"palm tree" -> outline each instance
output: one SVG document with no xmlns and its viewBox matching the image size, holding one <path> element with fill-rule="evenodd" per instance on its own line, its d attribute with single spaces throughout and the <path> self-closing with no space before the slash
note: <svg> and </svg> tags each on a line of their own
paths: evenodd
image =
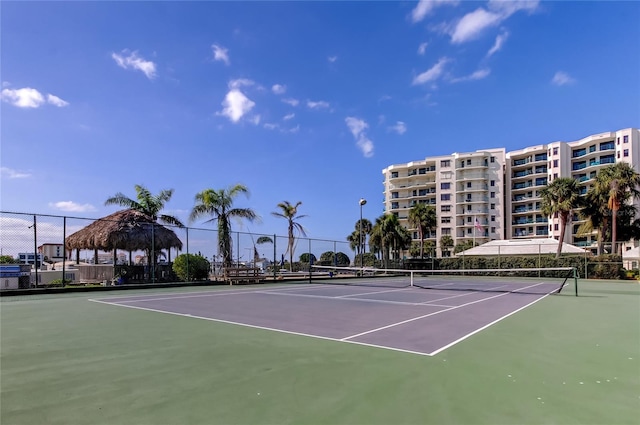
<svg viewBox="0 0 640 425">
<path fill-rule="evenodd" d="M 442 253 L 442 257 L 448 256 L 450 249 L 454 247 L 454 242 L 450 235 L 442 235 L 440 239 L 440 246 Z"/>
<path fill-rule="evenodd" d="M 556 258 L 560 257 L 566 229 L 566 225 L 572 211 L 582 205 L 582 199 L 579 192 L 579 186 L 577 180 L 569 177 L 563 177 L 554 180 L 540 191 L 540 196 L 542 200 L 542 213 L 550 217 L 557 214 L 560 220 L 560 233 L 558 241 L 558 246 L 556 254 Z"/>
<path fill-rule="evenodd" d="M 306 236 L 304 227 L 299 223 L 295 221 L 307 216 L 305 215 L 297 215 L 297 209 L 303 203 L 299 201 L 294 205 L 288 201 L 284 201 L 276 205 L 282 210 L 277 212 L 271 212 L 274 216 L 286 219 L 288 222 L 288 247 L 286 252 L 289 252 L 290 266 L 290 271 L 293 272 L 293 255 L 295 239 L 295 231 L 299 232 L 302 236 Z"/>
<path fill-rule="evenodd" d="M 433 206 L 422 203 L 417 203 L 409 210 L 408 221 L 410 226 L 417 229 L 420 242 L 420 258 L 424 258 L 424 240 L 427 232 L 431 233 L 431 231 L 437 224 L 437 217 L 435 208 Z"/>
<path fill-rule="evenodd" d="M 607 205 L 611 213 L 611 228 L 612 254 L 618 251 L 616 247 L 617 237 L 617 216 L 621 206 L 630 198 L 636 199 L 640 198 L 640 175 L 627 163 L 623 162 L 619 162 L 601 169 L 596 177 L 596 186 L 598 186 L 600 191 L 607 192 L 608 196 Z"/>
<path fill-rule="evenodd" d="M 173 216 L 158 213 L 163 209 L 165 205 L 171 198 L 173 194 L 173 189 L 163 190 L 156 196 L 152 195 L 148 189 L 141 185 L 135 185 L 136 195 L 136 201 L 119 192 L 105 201 L 105 205 L 117 205 L 122 206 L 128 209 L 132 209 L 143 213 L 149 217 L 155 222 L 160 221 L 166 224 L 173 225 L 180 227 L 184 227 L 180 220 Z"/>
<path fill-rule="evenodd" d="M 231 267 L 232 263 L 231 219 L 234 218 L 246 219 L 252 221 L 259 217 L 251 208 L 233 208 L 233 203 L 236 197 L 240 194 L 244 194 L 248 196 L 249 192 L 246 186 L 239 184 L 223 189 L 218 190 L 210 189 L 206 189 L 199 193 L 195 197 L 196 204 L 193 208 L 190 215 L 190 222 L 203 216 L 214 216 L 205 222 L 217 221 L 218 237 L 218 254 L 222 256 L 224 267 Z"/>
<path fill-rule="evenodd" d="M 359 244 L 362 246 L 358 250 L 359 253 L 364 254 L 366 250 L 366 245 L 367 235 L 371 234 L 372 225 L 371 221 L 365 218 L 356 222 L 355 227 L 355 232 L 357 232 L 359 240 Z"/>
<path fill-rule="evenodd" d="M 607 207 L 608 197 L 606 192 L 602 190 L 600 186 L 594 185 L 589 189 L 584 198 L 584 203 L 582 208 L 579 212 L 580 218 L 586 221 L 578 228 L 577 235 L 582 236 L 591 234 L 593 231 L 597 231 L 597 255 L 601 255 L 603 251 L 603 246 L 608 234 L 609 226 L 609 219 L 610 215 Z"/>
<path fill-rule="evenodd" d="M 382 257 L 385 267 L 391 257 L 391 251 L 396 252 L 410 247 L 411 237 L 408 231 L 400 225 L 397 215 L 391 214 L 384 214 L 376 219 L 376 221 L 372 228 L 370 239 L 370 245 L 379 247 L 382 252 Z"/>
<path fill-rule="evenodd" d="M 360 233 L 356 230 L 354 230 L 346 239 L 349 244 L 350 249 L 352 249 L 356 254 L 356 255 L 360 254 L 360 251 L 362 247 L 360 241 Z"/>
<path fill-rule="evenodd" d="M 135 185 L 136 199 L 132 199 L 119 192 L 105 201 L 105 205 L 117 205 L 122 206 L 128 209 L 137 211 L 142 213 L 148 217 L 155 223 L 160 222 L 182 228 L 184 225 L 179 219 L 171 215 L 159 214 L 162 209 L 164 209 L 165 205 L 171 198 L 173 194 L 173 189 L 168 189 L 162 190 L 159 194 L 154 196 L 145 186 L 139 185 Z M 154 249 L 152 247 L 146 250 L 146 254 L 149 261 L 155 264 L 159 255 L 164 255 L 162 252 L 154 254 Z M 129 264 L 133 263 L 131 259 L 132 254 L 130 250 L 129 255 Z M 169 261 L 171 261 L 170 252 L 169 250 Z M 96 262 L 97 260 L 97 250 L 96 252 Z"/>
</svg>

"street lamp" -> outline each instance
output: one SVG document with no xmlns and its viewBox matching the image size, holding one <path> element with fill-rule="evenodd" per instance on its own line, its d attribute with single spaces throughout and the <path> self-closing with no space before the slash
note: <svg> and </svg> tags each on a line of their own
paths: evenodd
<svg viewBox="0 0 640 425">
<path fill-rule="evenodd" d="M 359 248 L 361 256 L 361 268 L 365 267 L 364 266 L 363 264 L 364 246 L 362 227 L 363 226 L 362 219 L 363 221 L 362 214 L 362 210 L 367 201 L 363 198 L 359 199 L 360 211 L 359 232 Z"/>
</svg>

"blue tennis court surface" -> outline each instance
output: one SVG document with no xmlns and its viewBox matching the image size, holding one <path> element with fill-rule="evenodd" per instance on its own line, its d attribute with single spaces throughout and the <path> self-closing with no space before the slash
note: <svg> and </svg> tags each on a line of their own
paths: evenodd
<svg viewBox="0 0 640 425">
<path fill-rule="evenodd" d="M 530 282 L 531 288 L 526 287 L 520 292 L 481 292 L 440 289 L 427 291 L 413 287 L 403 288 L 384 288 L 306 284 L 275 286 L 270 285 L 220 289 L 199 292 L 109 297 L 91 301 L 122 307 L 144 310 L 141 314 L 165 313 L 195 319 L 209 320 L 348 343 L 353 343 L 432 356 L 546 297 L 548 293 L 531 293 L 526 291 L 546 284 L 542 282 Z"/>
</svg>

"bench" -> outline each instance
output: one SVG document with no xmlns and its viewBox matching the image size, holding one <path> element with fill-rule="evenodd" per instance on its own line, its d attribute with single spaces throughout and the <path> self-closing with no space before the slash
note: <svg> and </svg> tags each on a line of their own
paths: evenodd
<svg viewBox="0 0 640 425">
<path fill-rule="evenodd" d="M 237 268 L 225 268 L 223 272 L 224 281 L 229 283 L 231 285 L 241 283 L 260 283 L 264 277 L 262 273 L 262 269 L 255 267 L 241 267 Z"/>
</svg>

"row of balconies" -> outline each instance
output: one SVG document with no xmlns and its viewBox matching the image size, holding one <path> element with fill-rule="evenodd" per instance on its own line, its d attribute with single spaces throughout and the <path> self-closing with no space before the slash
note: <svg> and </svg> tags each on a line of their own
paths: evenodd
<svg viewBox="0 0 640 425">
<path fill-rule="evenodd" d="M 574 171 L 583 169 L 589 167 L 593 166 L 597 166 L 607 164 L 611 164 L 615 163 L 615 157 L 612 155 L 606 157 L 602 157 L 598 160 L 583 161 L 572 164 L 572 170 Z"/>
<path fill-rule="evenodd" d="M 533 160 L 531 156 L 529 156 L 525 158 L 514 160 L 512 162 L 512 166 L 520 166 L 535 162 L 547 161 L 547 155 L 548 154 L 545 153 L 541 154 L 537 154 L 533 157 L 534 159 Z"/>
<path fill-rule="evenodd" d="M 589 149 L 585 148 L 577 149 L 572 152 L 572 158 L 576 158 L 584 156 L 590 153 L 596 152 L 596 147 L 597 146 L 593 145 L 588 148 Z M 615 149 L 615 142 L 613 141 L 606 142 L 600 143 L 600 151 L 613 150 Z"/>
</svg>

